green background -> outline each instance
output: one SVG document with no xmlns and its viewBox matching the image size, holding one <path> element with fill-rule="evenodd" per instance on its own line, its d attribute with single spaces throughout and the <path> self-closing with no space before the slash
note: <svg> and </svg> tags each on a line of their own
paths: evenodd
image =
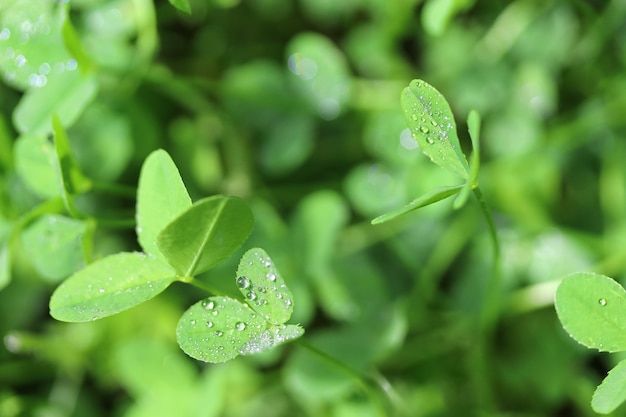
<svg viewBox="0 0 626 417">
<path fill-rule="evenodd" d="M 576 271 L 596 271 L 624 283 L 626 275 L 626 7 L 623 1 L 317 0 L 190 0 L 191 14 L 180 12 L 167 2 L 146 0 L 7 0 L 0 5 L 0 287 L 0 416 L 234 416 L 591 416 L 591 394 L 621 355 L 597 354 L 575 343 L 561 327 L 552 304 L 559 278 Z M 318 355 L 296 343 L 214 366 L 194 361 L 177 348 L 175 330 L 181 314 L 208 294 L 177 282 L 156 298 L 121 314 L 90 323 L 71 324 L 54 321 L 47 312 L 50 295 L 62 280 L 91 261 L 117 252 L 140 250 L 134 228 L 135 193 L 142 161 L 156 148 L 165 148 L 174 159 L 193 201 L 216 194 L 236 195 L 250 204 L 255 220 L 254 230 L 242 249 L 198 278 L 226 294 L 236 294 L 235 273 L 240 256 L 250 247 L 262 247 L 271 257 L 294 296 L 292 320 L 307 329 L 302 339 L 331 358 Z M 369 221 L 435 188 L 460 184 L 459 179 L 427 160 L 408 130 L 400 105 L 400 92 L 416 77 L 429 82 L 446 97 L 455 115 L 461 146 L 467 155 L 471 147 L 465 119 L 472 108 L 482 116 L 480 186 L 496 222 L 502 246 L 502 279 L 497 324 L 487 335 L 479 324 L 492 265 L 492 251 L 484 217 L 473 200 L 457 211 L 449 199 L 374 227 Z M 90 181 L 68 198 L 58 186 L 49 138 L 54 113 L 65 129 L 78 167 Z M 67 205 L 87 219 L 69 219 Z"/>
</svg>

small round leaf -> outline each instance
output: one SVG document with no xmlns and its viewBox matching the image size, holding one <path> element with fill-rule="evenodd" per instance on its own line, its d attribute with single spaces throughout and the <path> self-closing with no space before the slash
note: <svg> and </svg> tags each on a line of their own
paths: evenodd
<svg viewBox="0 0 626 417">
<path fill-rule="evenodd" d="M 290 318 L 293 312 L 293 296 L 268 255 L 263 249 L 253 248 L 245 253 L 241 259 L 237 272 L 236 284 L 250 306 L 263 317 L 272 324 L 282 324 Z"/>
<path fill-rule="evenodd" d="M 193 358 L 207 362 L 218 363 L 227 361 L 237 356 L 244 345 L 266 331 L 266 321 L 246 304 L 232 298 L 220 297 L 210 297 L 195 304 L 185 311 L 178 324 L 176 333 L 178 342 L 183 351 Z"/>
<path fill-rule="evenodd" d="M 585 272 L 572 274 L 563 279 L 557 290 L 555 306 L 562 325 L 569 334 L 580 343 L 587 347 L 609 352 L 613 352 L 626 350 L 626 292 L 622 286 L 612 279 L 603 275 Z"/>
</svg>

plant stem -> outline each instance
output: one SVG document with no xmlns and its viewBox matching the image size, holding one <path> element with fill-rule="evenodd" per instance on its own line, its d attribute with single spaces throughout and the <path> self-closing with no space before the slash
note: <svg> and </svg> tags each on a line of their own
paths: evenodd
<svg viewBox="0 0 626 417">
<path fill-rule="evenodd" d="M 493 249 L 493 260 L 492 269 L 487 287 L 481 315 L 481 328 L 489 332 L 493 326 L 498 314 L 499 306 L 499 299 L 501 283 L 500 256 L 500 245 L 495 223 L 480 188 L 476 187 L 473 191 L 479 203 L 481 209 L 486 220 L 488 227 Z"/>
<path fill-rule="evenodd" d="M 408 411 L 395 391 L 384 377 L 377 372 L 371 377 L 365 376 L 344 363 L 331 356 L 325 352 L 300 339 L 294 342 L 321 358 L 352 378 L 372 400 L 375 404 L 380 416 L 387 416 L 388 414 L 377 393 L 372 389 L 371 385 L 376 385 L 394 407 L 394 408 L 402 410 L 403 414 L 408 415 Z"/>
<path fill-rule="evenodd" d="M 210 293 L 214 295 L 221 296 L 226 296 L 223 292 L 217 289 L 194 277 L 179 277 L 179 281 L 190 284 L 194 286 Z"/>
</svg>

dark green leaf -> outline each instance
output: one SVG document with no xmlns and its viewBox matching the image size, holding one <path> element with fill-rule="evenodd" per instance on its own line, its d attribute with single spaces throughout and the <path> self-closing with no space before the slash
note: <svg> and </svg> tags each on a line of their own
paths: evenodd
<svg viewBox="0 0 626 417">
<path fill-rule="evenodd" d="M 207 270 L 225 259 L 243 244 L 251 232 L 253 224 L 253 216 L 247 204 L 237 197 L 214 196 L 199 201 L 166 226 L 157 237 L 157 245 L 160 251 L 180 275 L 189 277 Z"/>
<path fill-rule="evenodd" d="M 191 7 L 188 0 L 169 0 L 170 4 L 174 6 L 177 9 L 185 13 L 190 14 L 191 14 Z"/>
<path fill-rule="evenodd" d="M 120 253 L 106 257 L 91 264 L 71 276 L 58 287 L 53 294 L 50 301 L 50 314 L 58 320 L 72 322 L 80 322 L 94 320 L 109 316 L 128 309 L 144 302 L 159 294 L 175 280 L 175 271 L 163 262 L 140 253 Z"/>
</svg>

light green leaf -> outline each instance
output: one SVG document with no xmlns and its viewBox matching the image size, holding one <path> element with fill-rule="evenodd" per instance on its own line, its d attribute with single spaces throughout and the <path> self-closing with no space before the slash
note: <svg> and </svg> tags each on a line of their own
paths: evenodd
<svg viewBox="0 0 626 417">
<path fill-rule="evenodd" d="M 213 196 L 197 202 L 190 208 L 166 226 L 157 236 L 157 245 L 160 251 L 180 275 L 189 277 L 207 270 L 214 266 L 226 258 L 243 244 L 251 232 L 253 224 L 253 216 L 247 204 L 239 198 L 223 196 Z"/>
<path fill-rule="evenodd" d="M 591 406 L 595 412 L 603 414 L 608 414 L 612 412 L 626 400 L 626 360 L 622 360 L 611 370 L 601 384 L 597 388 L 592 397 Z"/>
<path fill-rule="evenodd" d="M 54 145 L 42 135 L 25 135 L 18 138 L 14 146 L 14 153 L 16 170 L 20 177 L 27 187 L 41 197 L 48 198 L 57 197 L 61 194 L 54 163 L 56 156 Z"/>
<path fill-rule="evenodd" d="M 301 337 L 304 333 L 304 329 L 298 325 L 286 325 L 282 324 L 273 326 L 248 341 L 240 348 L 239 353 L 243 355 L 254 354 L 263 352 L 288 341 Z"/>
<path fill-rule="evenodd" d="M 58 287 L 53 294 L 50 301 L 50 314 L 57 320 L 72 322 L 80 322 L 94 320 L 109 316 L 128 309 L 144 302 L 159 294 L 175 280 L 175 271 L 163 262 L 147 256 L 142 253 L 120 253 L 106 257 L 91 264 L 71 276 Z"/>
<path fill-rule="evenodd" d="M 11 280 L 10 258 L 9 245 L 8 238 L 7 240 L 0 242 L 0 290 L 9 284 Z"/>
<path fill-rule="evenodd" d="M 183 351 L 193 358 L 207 362 L 217 363 L 227 361 L 239 355 L 242 348 L 248 341 L 258 336 L 266 330 L 267 323 L 260 315 L 256 313 L 246 304 L 234 299 L 223 297 L 210 297 L 195 304 L 186 311 L 180 319 L 176 330 L 177 340 Z"/>
<path fill-rule="evenodd" d="M 459 185 L 455 186 L 449 186 L 436 188 L 417 198 L 405 206 L 391 212 L 382 215 L 376 218 L 371 221 L 372 224 L 380 224 L 396 218 L 397 217 L 422 207 L 435 203 L 458 193 L 463 189 L 464 185 Z"/>
<path fill-rule="evenodd" d="M 279 324 L 286 322 L 291 316 L 293 312 L 293 297 L 272 261 L 265 251 L 259 248 L 254 248 L 247 251 L 241 258 L 237 272 L 236 284 L 250 306 L 270 323 Z"/>
<path fill-rule="evenodd" d="M 57 215 L 44 215 L 22 232 L 21 236 L 24 249 L 29 258 L 37 270 L 43 277 L 55 282 L 66 277 L 81 267 L 84 262 L 82 256 L 82 238 L 86 227 L 84 222 Z"/>
<path fill-rule="evenodd" d="M 74 195 L 86 192 L 91 188 L 92 184 L 90 180 L 83 175 L 71 150 L 67 134 L 58 117 L 54 114 L 52 122 L 54 134 L 54 141 L 56 153 L 55 166 L 57 170 L 57 176 L 65 205 L 68 212 L 72 217 L 77 218 L 83 217 L 74 204 Z"/>
<path fill-rule="evenodd" d="M 165 257 L 161 253 L 157 246 L 157 236 L 171 221 L 191 207 L 192 203 L 176 166 L 165 150 L 158 150 L 151 153 L 144 162 L 140 174 L 137 195 L 137 226 L 136 231 L 139 243 L 146 253 L 165 261 Z"/>
<path fill-rule="evenodd" d="M 453 208 L 457 209 L 461 208 L 467 200 L 472 189 L 476 188 L 479 185 L 477 180 L 480 166 L 480 145 L 479 138 L 481 121 L 479 113 L 475 110 L 471 110 L 468 116 L 468 128 L 472 144 L 472 153 L 470 157 L 470 167 L 469 178 L 453 204 Z"/>
<path fill-rule="evenodd" d="M 424 154 L 428 156 L 434 163 L 456 174 L 465 179 L 469 177 L 469 168 L 466 160 L 461 150 L 456 130 L 456 126 L 452 112 L 448 103 L 441 93 L 423 80 L 413 80 L 408 87 L 404 89 L 400 99 L 405 118 L 413 136 L 417 141 Z"/>
<path fill-rule="evenodd" d="M 191 7 L 188 0 L 169 0 L 169 3 L 177 9 L 185 13 L 190 14 L 191 14 Z"/>
<path fill-rule="evenodd" d="M 612 279 L 603 275 L 585 272 L 570 275 L 563 279 L 557 290 L 555 306 L 562 325 L 571 336 L 580 343 L 587 347 L 609 352 L 613 352 L 626 350 L 626 292 L 622 286 Z"/>
<path fill-rule="evenodd" d="M 6 5 L 7 1 L 2 1 L 2 6 L 9 6 L 0 12 L 0 51 L 0 72 L 7 83 L 19 89 L 24 90 L 30 88 L 42 88 L 67 71 L 72 71 L 76 69 L 76 62 L 65 48 L 62 40 L 61 29 L 67 15 L 67 6 L 54 1 L 44 0 L 16 0 Z"/>
<path fill-rule="evenodd" d="M 45 134 L 52 132 L 51 120 L 53 115 L 57 114 L 63 125 L 67 127 L 72 125 L 87 105 L 95 96 L 98 88 L 98 84 L 95 76 L 83 76 L 77 71 L 67 71 L 49 80 L 46 86 L 32 89 L 26 92 L 16 107 L 12 117 L 16 128 L 22 133 Z"/>
<path fill-rule="evenodd" d="M 443 34 L 451 21 L 457 13 L 465 9 L 475 1 L 473 0 L 428 0 L 424 5 L 421 16 L 421 20 L 424 31 L 433 36 L 439 36 Z"/>
<path fill-rule="evenodd" d="M 94 70 L 94 63 L 88 55 L 83 47 L 82 42 L 71 22 L 69 16 L 67 16 L 63 24 L 61 33 L 65 47 L 69 51 L 76 61 L 82 73 L 87 74 Z"/>
</svg>

